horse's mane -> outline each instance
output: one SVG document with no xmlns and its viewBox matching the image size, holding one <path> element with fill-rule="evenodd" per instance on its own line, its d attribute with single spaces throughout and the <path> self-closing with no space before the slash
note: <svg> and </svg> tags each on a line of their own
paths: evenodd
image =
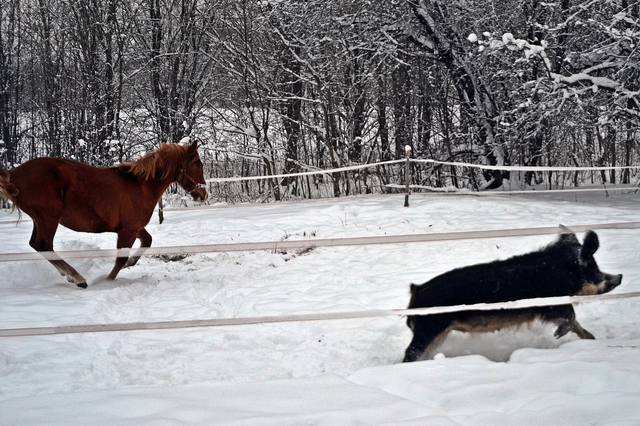
<svg viewBox="0 0 640 426">
<path fill-rule="evenodd" d="M 184 146 L 176 144 L 161 144 L 157 150 L 146 155 L 135 162 L 125 163 L 116 166 L 119 170 L 142 178 L 146 180 L 155 178 L 160 179 L 164 179 L 175 174 L 182 158 L 187 148 Z"/>
</svg>

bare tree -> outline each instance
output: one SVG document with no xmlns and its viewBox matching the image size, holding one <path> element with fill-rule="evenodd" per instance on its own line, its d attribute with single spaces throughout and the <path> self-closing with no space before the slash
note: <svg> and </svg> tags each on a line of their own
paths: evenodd
<svg viewBox="0 0 640 426">
<path fill-rule="evenodd" d="M 11 0 L 0 4 L 0 139 L 2 143 L 0 147 L 0 164 L 4 163 L 10 165 L 17 161 L 17 156 L 19 105 L 21 82 L 21 60 L 22 28 L 20 0 Z"/>
</svg>

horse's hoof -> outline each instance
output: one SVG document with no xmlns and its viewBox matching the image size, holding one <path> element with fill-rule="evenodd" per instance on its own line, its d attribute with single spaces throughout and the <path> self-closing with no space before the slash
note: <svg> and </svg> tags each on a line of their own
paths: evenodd
<svg viewBox="0 0 640 426">
<path fill-rule="evenodd" d="M 79 283 L 76 285 L 80 288 L 87 288 L 87 283 L 85 282 L 81 283 Z"/>
</svg>

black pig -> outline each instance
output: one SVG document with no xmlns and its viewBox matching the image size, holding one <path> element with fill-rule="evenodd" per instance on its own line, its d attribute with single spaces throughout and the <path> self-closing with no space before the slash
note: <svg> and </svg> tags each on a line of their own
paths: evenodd
<svg viewBox="0 0 640 426">
<path fill-rule="evenodd" d="M 575 234 L 562 226 L 563 232 L 557 241 L 538 251 L 499 261 L 460 268 L 442 274 L 421 285 L 410 284 L 411 297 L 408 308 L 504 302 L 522 299 L 576 295 L 591 295 L 609 292 L 621 283 L 622 275 L 612 275 L 601 272 L 593 256 L 600 244 L 596 232 L 588 231 L 581 246 Z M 422 316 L 407 316 L 407 324 L 413 333 L 413 338 L 405 352 L 404 362 L 410 362 L 422 358 L 431 358 L 435 350 L 451 330 L 467 332 L 488 332 L 531 322 L 537 319 L 558 326 L 554 334 L 558 339 L 571 331 L 583 339 L 595 339 L 592 334 L 580 326 L 575 317 L 575 311 L 571 305 L 483 311 L 478 310 Z"/>
</svg>

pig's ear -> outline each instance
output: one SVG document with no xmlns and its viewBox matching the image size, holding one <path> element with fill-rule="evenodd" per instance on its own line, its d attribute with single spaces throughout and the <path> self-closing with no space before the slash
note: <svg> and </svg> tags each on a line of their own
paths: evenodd
<svg viewBox="0 0 640 426">
<path fill-rule="evenodd" d="M 579 242 L 575 234 L 572 230 L 565 226 L 561 224 L 559 226 L 560 231 L 561 231 L 559 239 L 560 241 L 568 243 L 573 244 L 579 245 Z"/>
<path fill-rule="evenodd" d="M 418 285 L 411 283 L 410 286 L 410 293 L 412 296 L 415 295 L 416 292 L 418 287 L 419 287 Z"/>
<path fill-rule="evenodd" d="M 581 257 L 584 258 L 592 257 L 599 247 L 599 241 L 598 237 L 596 233 L 590 230 L 586 233 L 584 238 L 583 245 L 581 253 Z"/>
<path fill-rule="evenodd" d="M 574 231 L 572 230 L 568 227 L 562 224 L 560 224 L 558 225 L 561 234 L 574 234 Z"/>
</svg>

